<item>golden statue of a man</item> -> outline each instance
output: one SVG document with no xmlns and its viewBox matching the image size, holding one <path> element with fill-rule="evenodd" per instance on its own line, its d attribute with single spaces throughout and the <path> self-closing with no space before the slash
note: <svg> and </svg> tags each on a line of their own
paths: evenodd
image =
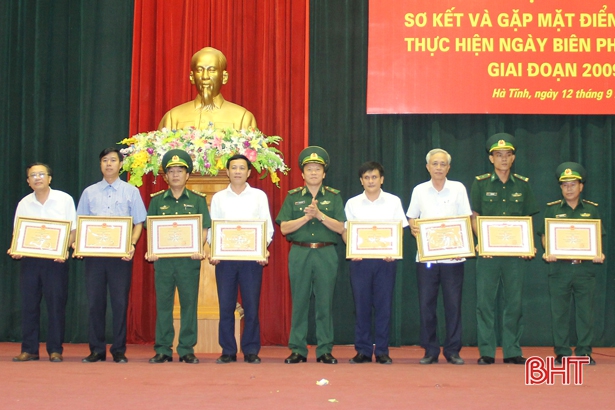
<svg viewBox="0 0 615 410">
<path fill-rule="evenodd" d="M 225 100 L 221 93 L 221 87 L 228 82 L 228 72 L 226 71 L 227 61 L 223 53 L 213 47 L 205 47 L 194 54 L 191 61 L 190 82 L 196 87 L 198 94 L 195 99 L 175 107 L 168 111 L 161 120 L 158 128 L 177 129 L 192 127 L 199 129 L 206 129 L 211 123 L 216 128 L 246 129 L 250 127 L 257 127 L 256 121 L 252 113 L 241 106 Z"/>
</svg>

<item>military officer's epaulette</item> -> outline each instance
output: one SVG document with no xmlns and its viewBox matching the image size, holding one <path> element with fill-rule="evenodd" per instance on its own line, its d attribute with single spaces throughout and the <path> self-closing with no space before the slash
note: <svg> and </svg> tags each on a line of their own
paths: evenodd
<svg viewBox="0 0 615 410">
<path fill-rule="evenodd" d="M 585 203 L 587 203 L 595 206 L 598 207 L 598 204 L 594 202 L 584 199 L 582 201 Z"/>
<path fill-rule="evenodd" d="M 560 200 L 558 200 L 547 203 L 547 206 L 551 206 L 559 204 L 563 203 L 562 202 L 561 198 Z"/>
<path fill-rule="evenodd" d="M 207 195 L 208 194 L 197 191 L 193 190 L 189 190 L 192 192 L 197 195 L 201 196 L 201 197 L 205 198 Z"/>
<path fill-rule="evenodd" d="M 336 189 L 326 186 L 325 185 L 325 189 L 330 192 L 334 194 L 339 194 L 340 191 Z"/>
<path fill-rule="evenodd" d="M 163 190 L 161 190 L 157 192 L 153 193 L 150 194 L 150 197 L 154 197 L 160 194 L 165 192 L 167 190 L 165 189 Z"/>
<path fill-rule="evenodd" d="M 491 177 L 491 173 L 487 173 L 485 174 L 484 174 L 476 176 L 476 179 L 480 181 Z"/>
<path fill-rule="evenodd" d="M 300 187 L 298 187 L 294 189 L 288 191 L 288 194 L 294 194 L 301 191 L 304 187 L 302 186 Z"/>
<path fill-rule="evenodd" d="M 529 178 L 523 176 L 515 173 L 516 174 L 513 174 L 515 178 L 516 178 L 522 181 L 527 182 L 529 181 Z"/>
</svg>

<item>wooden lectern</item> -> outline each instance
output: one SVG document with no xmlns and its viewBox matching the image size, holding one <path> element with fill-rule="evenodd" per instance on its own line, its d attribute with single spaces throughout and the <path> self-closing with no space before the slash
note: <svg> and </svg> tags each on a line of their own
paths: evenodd
<svg viewBox="0 0 615 410">
<path fill-rule="evenodd" d="M 206 260 L 202 260 L 199 285 L 197 318 L 198 322 L 198 335 L 197 344 L 194 349 L 195 353 L 216 353 L 221 351 L 218 341 L 219 307 L 215 274 L 215 268 Z M 207 203 L 210 207 L 212 195 L 226 188 L 229 182 L 226 172 L 222 171 L 219 175 L 214 177 L 192 174 L 187 183 L 187 188 L 198 192 L 207 194 Z M 176 291 L 173 315 L 174 319 L 175 337 L 173 345 L 177 347 L 180 324 L 180 309 L 178 296 Z M 239 305 L 235 315 L 235 333 L 238 349 L 241 349 L 239 344 L 241 320 L 243 316 L 243 311 Z M 205 245 L 208 251 L 209 246 Z"/>
</svg>

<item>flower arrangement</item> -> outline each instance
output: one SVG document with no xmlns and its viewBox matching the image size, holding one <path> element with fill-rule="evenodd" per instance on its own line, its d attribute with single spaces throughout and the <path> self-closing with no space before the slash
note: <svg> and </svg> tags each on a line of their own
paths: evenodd
<svg viewBox="0 0 615 410">
<path fill-rule="evenodd" d="M 282 138 L 278 136 L 266 136 L 257 129 L 238 130 L 228 129 L 224 130 L 215 128 L 211 125 L 207 128 L 202 130 L 191 128 L 173 130 L 165 129 L 138 134 L 117 143 L 129 146 L 120 150 L 124 156 L 123 171 L 130 172 L 131 176 L 128 182 L 137 187 L 143 184 L 142 176 L 150 172 L 158 173 L 162 158 L 166 152 L 172 149 L 182 149 L 189 153 L 194 163 L 193 171 L 205 175 L 216 176 L 220 170 L 225 169 L 227 159 L 236 154 L 245 155 L 259 174 L 263 172 L 262 179 L 269 174 L 272 182 L 278 186 L 279 180 L 278 171 L 286 175 L 289 169 L 284 162 L 280 151 L 271 145 L 278 145 Z"/>
</svg>

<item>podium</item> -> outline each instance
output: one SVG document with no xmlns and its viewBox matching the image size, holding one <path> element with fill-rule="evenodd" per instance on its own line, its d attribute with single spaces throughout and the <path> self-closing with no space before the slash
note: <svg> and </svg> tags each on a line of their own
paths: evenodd
<svg viewBox="0 0 615 410">
<path fill-rule="evenodd" d="M 222 352 L 218 342 L 219 307 L 215 274 L 215 268 L 204 259 L 201 263 L 198 298 L 198 308 L 197 312 L 198 330 L 197 344 L 194 348 L 195 353 L 215 353 Z M 210 208 L 212 195 L 226 188 L 230 182 L 226 174 L 213 177 L 192 174 L 187 183 L 188 189 L 207 194 L 207 204 Z M 177 347 L 180 325 L 180 308 L 178 295 L 176 291 L 173 315 L 175 337 L 173 345 Z M 243 312 L 239 303 L 235 313 L 235 338 L 237 342 L 238 349 L 240 349 L 240 331 Z M 209 253 L 209 244 L 205 248 Z"/>
</svg>

